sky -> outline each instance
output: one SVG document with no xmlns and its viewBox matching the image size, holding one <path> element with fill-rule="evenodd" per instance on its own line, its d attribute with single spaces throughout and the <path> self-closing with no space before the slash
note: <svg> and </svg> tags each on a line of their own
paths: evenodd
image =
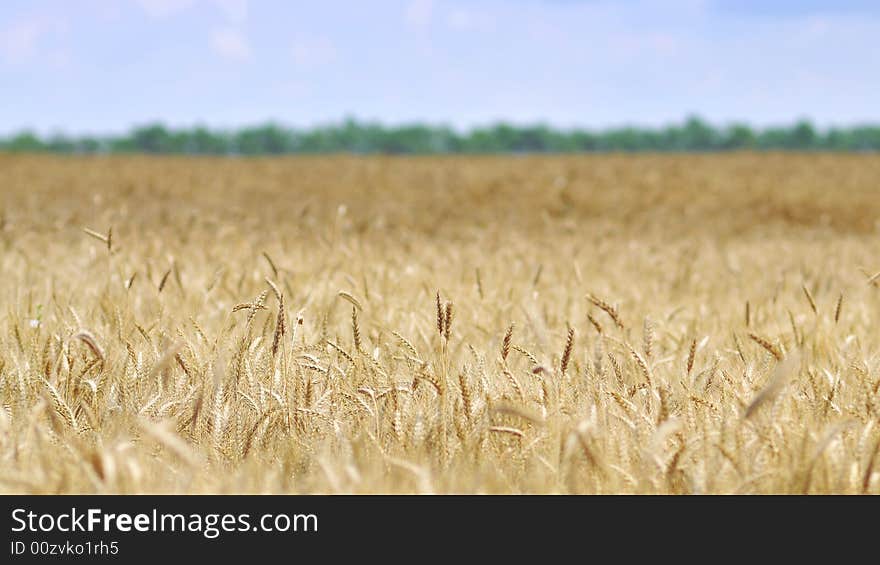
<svg viewBox="0 0 880 565">
<path fill-rule="evenodd" d="M 617 0 L 290 0 L 3 0 L 0 6 L 0 134 L 29 129 L 42 133 L 114 133 L 157 120 L 173 126 L 235 127 L 273 121 L 299 127 L 336 122 L 348 116 L 394 124 L 421 121 L 463 129 L 502 120 L 520 124 L 541 122 L 560 127 L 659 126 L 696 114 L 718 125 L 740 120 L 758 126 L 785 124 L 807 117 L 820 126 L 880 122 L 880 3 L 875 0 Z"/>
</svg>

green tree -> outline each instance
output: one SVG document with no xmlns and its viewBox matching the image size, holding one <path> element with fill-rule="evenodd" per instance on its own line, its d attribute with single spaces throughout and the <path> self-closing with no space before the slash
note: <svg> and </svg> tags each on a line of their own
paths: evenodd
<svg viewBox="0 0 880 565">
<path fill-rule="evenodd" d="M 721 148 L 730 150 L 741 149 L 750 149 L 755 147 L 756 141 L 756 137 L 751 128 L 744 124 L 734 124 L 727 128 L 723 136 L 720 145 Z"/>
<path fill-rule="evenodd" d="M 131 135 L 131 145 L 137 150 L 146 153 L 169 153 L 172 149 L 172 141 L 171 136 L 166 128 L 160 124 L 152 124 L 145 126 L 139 127 L 134 130 Z"/>
<path fill-rule="evenodd" d="M 32 131 L 23 131 L 13 136 L 10 140 L 5 143 L 6 148 L 11 151 L 18 152 L 36 152 L 46 150 L 46 146 Z"/>
<path fill-rule="evenodd" d="M 43 139 L 28 130 L 0 140 L 0 148 L 9 151 L 48 151 L 60 153 L 135 152 L 147 153 L 272 155 L 292 153 L 332 153 L 337 152 L 402 154 L 621 151 L 709 151 L 745 149 L 770 150 L 795 150 L 880 151 L 880 126 L 870 125 L 847 128 L 831 128 L 822 134 L 806 119 L 787 127 L 771 127 L 756 131 L 744 124 L 735 124 L 722 128 L 715 128 L 697 116 L 691 116 L 682 124 L 656 129 L 626 126 L 594 131 L 580 129 L 560 130 L 541 124 L 519 126 L 502 122 L 472 129 L 462 135 L 443 125 L 409 124 L 391 127 L 372 122 L 362 122 L 350 117 L 337 124 L 324 125 L 305 130 L 294 130 L 270 123 L 229 131 L 212 130 L 202 126 L 170 130 L 158 123 L 139 126 L 123 136 L 75 138 L 59 134 Z"/>
<path fill-rule="evenodd" d="M 817 146 L 818 136 L 815 130 L 810 122 L 805 120 L 800 120 L 794 127 L 791 132 L 788 144 L 788 148 L 795 149 L 813 149 Z"/>
</svg>

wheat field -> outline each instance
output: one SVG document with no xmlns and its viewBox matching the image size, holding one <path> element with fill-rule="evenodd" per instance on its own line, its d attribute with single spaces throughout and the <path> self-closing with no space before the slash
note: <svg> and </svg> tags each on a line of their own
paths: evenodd
<svg viewBox="0 0 880 565">
<path fill-rule="evenodd" d="M 335 157 L 253 159 L 0 156 L 0 491 L 35 493 L 878 493 L 880 433 L 880 239 L 880 157 L 866 155 L 727 154 L 411 158 Z"/>
</svg>

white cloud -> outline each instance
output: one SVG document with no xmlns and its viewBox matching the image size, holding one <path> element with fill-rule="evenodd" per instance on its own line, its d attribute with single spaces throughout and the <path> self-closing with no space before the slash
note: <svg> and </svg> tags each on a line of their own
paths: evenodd
<svg viewBox="0 0 880 565">
<path fill-rule="evenodd" d="M 335 46 L 332 41 L 325 37 L 300 37 L 293 44 L 291 50 L 291 55 L 296 66 L 303 68 L 314 68 L 326 65 L 335 61 L 337 56 L 337 51 Z"/>
<path fill-rule="evenodd" d="M 219 29 L 214 31 L 211 38 L 211 45 L 214 51 L 223 58 L 235 61 L 243 61 L 249 59 L 251 54 L 251 50 L 246 37 L 239 31 L 234 29 L 227 28 L 225 29 Z"/>
<path fill-rule="evenodd" d="M 427 26 L 430 22 L 432 18 L 434 9 L 434 0 L 412 0 L 406 7 L 404 18 L 408 25 L 418 28 Z"/>
<path fill-rule="evenodd" d="M 182 11 L 188 8 L 193 4 L 193 0 L 137 0 L 137 2 L 148 15 L 155 18 L 162 18 L 167 17 Z"/>
</svg>

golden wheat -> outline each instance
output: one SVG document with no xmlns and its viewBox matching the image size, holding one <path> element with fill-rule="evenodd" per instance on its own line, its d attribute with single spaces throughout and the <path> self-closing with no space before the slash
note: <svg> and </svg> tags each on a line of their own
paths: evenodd
<svg viewBox="0 0 880 565">
<path fill-rule="evenodd" d="M 3 208 L 0 212 L 0 297 L 0 492 L 206 492 L 880 493 L 880 274 L 878 229 L 880 158 L 868 155 L 761 155 L 430 158 L 344 157 L 256 159 L 0 156 Z"/>
</svg>

